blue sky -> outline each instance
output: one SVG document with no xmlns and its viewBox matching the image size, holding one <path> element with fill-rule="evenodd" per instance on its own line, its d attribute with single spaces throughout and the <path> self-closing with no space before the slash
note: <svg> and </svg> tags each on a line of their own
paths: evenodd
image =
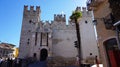
<svg viewBox="0 0 120 67">
<path fill-rule="evenodd" d="M 22 19 L 23 13 L 23 9 L 24 5 L 33 6 L 40 6 L 42 12 L 41 13 L 41 20 L 49 20 L 49 21 L 53 20 L 54 13 L 55 14 L 59 14 L 63 12 L 66 14 L 67 19 L 67 21 L 72 12 L 77 6 L 84 6 L 85 8 L 86 4 L 86 0 L 0 0 L 0 40 L 1 42 L 5 42 L 13 44 L 15 44 L 17 48 L 19 45 L 20 35 L 21 29 Z"/>
</svg>

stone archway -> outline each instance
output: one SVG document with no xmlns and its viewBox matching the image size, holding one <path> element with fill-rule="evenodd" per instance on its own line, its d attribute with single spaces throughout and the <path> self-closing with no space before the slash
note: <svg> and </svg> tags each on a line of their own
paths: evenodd
<svg viewBox="0 0 120 67">
<path fill-rule="evenodd" d="M 48 56 L 48 52 L 47 49 L 41 49 L 40 54 L 40 61 L 45 61 L 46 60 Z"/>
</svg>

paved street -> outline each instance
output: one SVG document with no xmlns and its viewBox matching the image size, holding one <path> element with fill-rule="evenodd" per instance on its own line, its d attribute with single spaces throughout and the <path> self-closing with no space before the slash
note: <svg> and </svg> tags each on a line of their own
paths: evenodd
<svg viewBox="0 0 120 67">
<path fill-rule="evenodd" d="M 75 66 L 64 66 L 67 67 L 77 67 Z"/>
<path fill-rule="evenodd" d="M 34 63 L 29 65 L 29 67 L 47 67 L 47 62 L 45 61 L 38 61 Z"/>
<path fill-rule="evenodd" d="M 47 62 L 45 61 L 38 61 L 34 63 L 29 65 L 28 67 L 47 67 Z M 65 66 L 68 67 L 77 67 L 75 66 Z"/>
</svg>

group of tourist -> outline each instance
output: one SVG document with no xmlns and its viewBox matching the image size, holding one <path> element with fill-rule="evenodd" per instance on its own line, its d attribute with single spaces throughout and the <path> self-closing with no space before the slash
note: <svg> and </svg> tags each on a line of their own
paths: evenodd
<svg viewBox="0 0 120 67">
<path fill-rule="evenodd" d="M 8 59 L 0 58 L 0 67 L 21 67 L 21 64 L 20 59 L 16 58 L 17 59 L 13 59 L 7 58 Z"/>
</svg>

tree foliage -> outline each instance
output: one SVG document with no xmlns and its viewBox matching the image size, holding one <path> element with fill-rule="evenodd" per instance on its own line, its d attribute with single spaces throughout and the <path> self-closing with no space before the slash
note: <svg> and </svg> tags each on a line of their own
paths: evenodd
<svg viewBox="0 0 120 67">
<path fill-rule="evenodd" d="M 82 17 L 82 15 L 81 11 L 76 11 L 78 10 L 74 11 L 70 17 L 71 20 L 74 20 L 76 28 L 77 41 L 75 42 L 79 42 L 75 44 L 79 46 L 77 46 L 78 48 L 77 47 L 78 50 L 79 58 L 80 62 L 79 60 L 79 67 L 81 64 L 81 39 L 79 26 L 78 20 Z"/>
<path fill-rule="evenodd" d="M 76 19 L 77 20 L 82 17 L 82 12 L 80 11 L 74 11 L 70 17 L 71 20 L 75 20 Z"/>
</svg>

